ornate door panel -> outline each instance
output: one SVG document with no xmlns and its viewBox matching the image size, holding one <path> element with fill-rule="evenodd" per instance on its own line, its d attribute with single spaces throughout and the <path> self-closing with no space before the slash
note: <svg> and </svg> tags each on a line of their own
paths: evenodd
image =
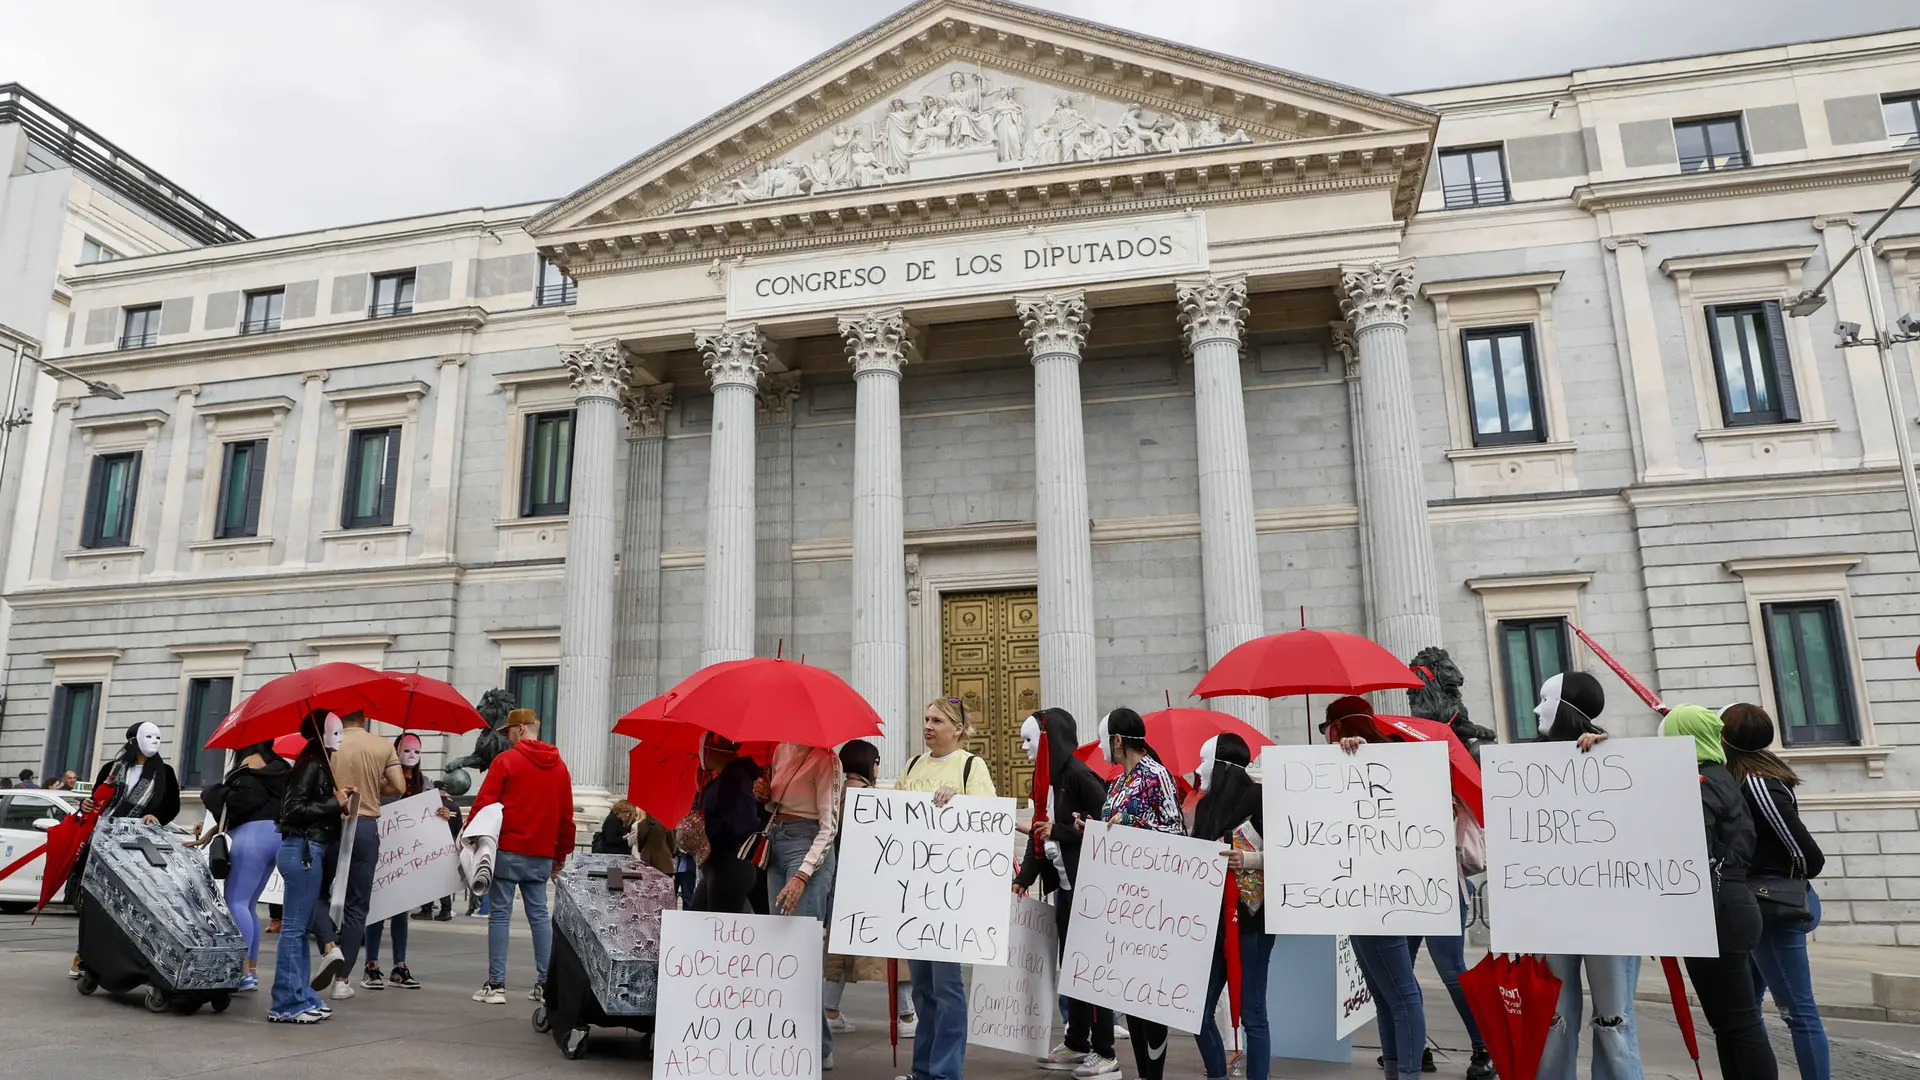
<svg viewBox="0 0 1920 1080">
<path fill-rule="evenodd" d="M 943 679 L 949 695 L 962 699 L 978 733 L 966 745 L 990 766 L 997 791 L 1004 796 L 1023 796 L 1031 789 L 1032 767 L 1019 747 L 1019 728 L 1024 718 L 1039 707 L 1038 597 L 1033 592 L 944 594 L 942 604 Z"/>
</svg>

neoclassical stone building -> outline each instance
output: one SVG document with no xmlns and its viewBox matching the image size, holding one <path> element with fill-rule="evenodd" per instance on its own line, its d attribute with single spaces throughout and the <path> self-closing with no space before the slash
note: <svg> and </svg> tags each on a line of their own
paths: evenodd
<svg viewBox="0 0 1920 1080">
<path fill-rule="evenodd" d="M 1022 785 L 1017 720 L 1042 703 L 1080 716 L 1185 697 L 1209 662 L 1244 639 L 1307 624 L 1369 633 L 1405 657 L 1436 643 L 1453 651 L 1473 715 L 1510 739 L 1530 737 L 1534 688 L 1553 671 L 1602 667 L 1571 632 L 1584 629 L 1671 701 L 1760 700 L 1782 717 L 1811 823 L 1834 842 L 1826 935 L 1893 942 L 1920 886 L 1920 774 L 1900 747 L 1915 740 L 1916 548 L 1898 465 L 1911 401 L 1890 404 L 1873 350 L 1840 348 L 1825 329 L 1834 317 L 1867 323 L 1868 288 L 1893 312 L 1915 309 L 1920 214 L 1893 218 L 1812 323 L 1783 311 L 1904 188 L 1920 85 L 1920 33 L 1899 33 L 1389 97 L 988 0 L 924 0 L 551 205 L 473 210 L 148 256 L 74 271 L 61 363 L 126 392 L 116 403 L 47 380 L 31 427 L 47 475 L 26 478 L 6 579 L 12 621 L 0 767 L 96 760 L 130 721 L 151 718 L 192 743 L 243 693 L 293 665 L 338 658 L 444 675 L 470 694 L 504 684 L 546 717 L 579 782 L 583 813 L 624 786 L 625 741 L 606 735 L 612 719 L 706 662 L 780 651 L 845 674 L 888 720 L 887 770 L 916 751 L 921 703 L 961 695 L 988 721 L 979 748 L 1003 785 Z M 1288 700 L 1228 704 L 1288 741 L 1307 736 L 1307 706 Z M 1650 735 L 1656 718 L 1604 670 L 1614 730 Z"/>
</svg>

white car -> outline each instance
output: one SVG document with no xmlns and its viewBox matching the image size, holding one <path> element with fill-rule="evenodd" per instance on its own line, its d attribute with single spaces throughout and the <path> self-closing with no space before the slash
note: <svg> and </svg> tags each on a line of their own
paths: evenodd
<svg viewBox="0 0 1920 1080">
<path fill-rule="evenodd" d="M 46 830 L 59 820 L 77 811 L 84 796 L 76 792 L 32 789 L 0 789 L 0 867 L 4 867 L 44 843 Z M 44 858 L 36 858 L 19 871 L 0 882 L 0 912 L 15 914 L 30 910 L 39 900 L 44 864 Z M 57 903 L 65 897 L 55 897 Z"/>
</svg>

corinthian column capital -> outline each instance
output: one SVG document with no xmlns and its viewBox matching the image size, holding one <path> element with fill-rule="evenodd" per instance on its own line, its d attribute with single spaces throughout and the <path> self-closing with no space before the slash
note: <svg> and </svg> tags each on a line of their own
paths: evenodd
<svg viewBox="0 0 1920 1080">
<path fill-rule="evenodd" d="M 792 421 L 792 405 L 799 393 L 801 374 L 796 371 L 764 375 L 756 391 L 756 410 L 757 422 L 761 424 L 786 424 Z"/>
<path fill-rule="evenodd" d="M 900 308 L 838 317 L 838 327 L 856 377 L 874 372 L 898 375 L 906 362 L 911 348 L 910 329 Z"/>
<path fill-rule="evenodd" d="M 1342 312 L 1358 332 L 1382 324 L 1406 325 L 1413 292 L 1413 265 L 1411 261 L 1387 264 L 1376 261 L 1367 266 L 1343 268 L 1340 287 Z"/>
<path fill-rule="evenodd" d="M 769 347 L 768 341 L 753 324 L 742 326 L 723 326 L 717 329 L 695 332 L 695 343 L 713 388 L 731 385 L 755 388 L 765 371 Z"/>
<path fill-rule="evenodd" d="M 1238 344 L 1241 340 L 1247 313 L 1247 285 L 1243 274 L 1176 283 L 1176 296 L 1179 318 L 1187 333 L 1189 348 L 1206 341 L 1225 340 Z"/>
<path fill-rule="evenodd" d="M 561 351 L 562 362 L 569 372 L 570 384 L 577 400 L 593 398 L 601 398 L 619 401 L 626 391 L 630 370 L 628 354 L 618 340 L 609 339 L 597 342 L 563 347 Z"/>
<path fill-rule="evenodd" d="M 1015 296 L 1014 300 L 1016 312 L 1022 323 L 1022 333 L 1034 357 L 1067 353 L 1078 355 L 1084 346 L 1090 328 L 1084 292 L 1075 291 L 1027 296 Z"/>
<path fill-rule="evenodd" d="M 671 409 L 674 397 L 674 385 L 669 383 L 633 388 L 623 397 L 622 404 L 632 431 L 636 437 L 654 438 L 663 437 L 666 418 Z"/>
</svg>

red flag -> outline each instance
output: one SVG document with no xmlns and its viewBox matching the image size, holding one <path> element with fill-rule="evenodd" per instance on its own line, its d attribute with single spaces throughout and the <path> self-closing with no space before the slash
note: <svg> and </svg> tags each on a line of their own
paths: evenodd
<svg viewBox="0 0 1920 1080">
<path fill-rule="evenodd" d="M 1633 691 L 1647 705 L 1664 716 L 1669 711 L 1659 697 L 1581 629 L 1569 622 L 1569 627 L 1575 635 Z"/>
</svg>

